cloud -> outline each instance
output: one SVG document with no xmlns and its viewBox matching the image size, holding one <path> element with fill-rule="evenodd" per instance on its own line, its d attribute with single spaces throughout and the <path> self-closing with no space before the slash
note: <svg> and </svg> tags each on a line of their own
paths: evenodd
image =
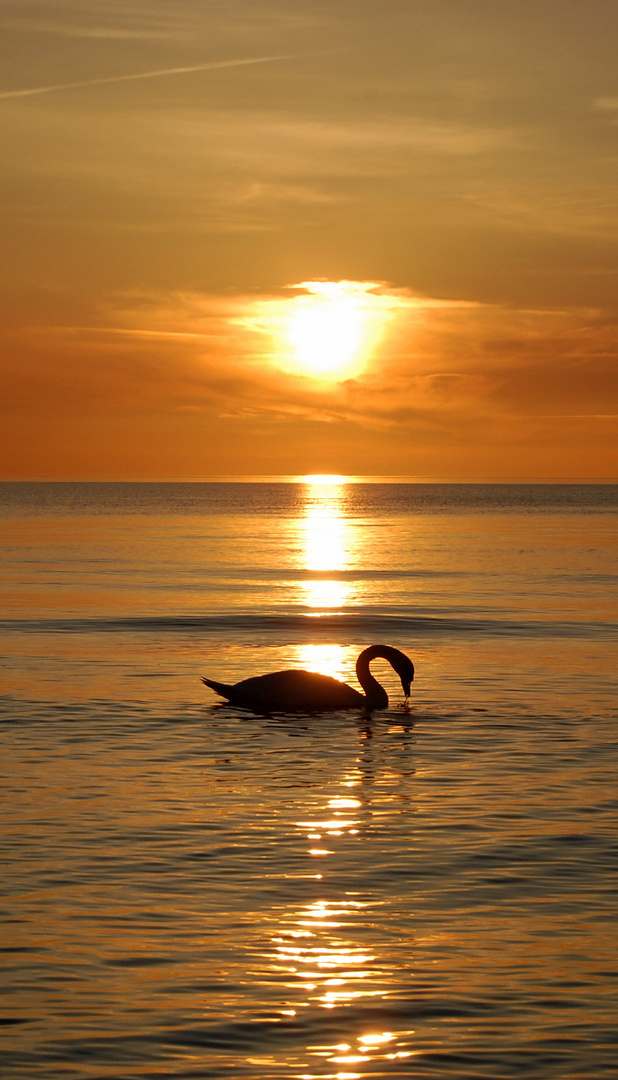
<svg viewBox="0 0 618 1080">
<path fill-rule="evenodd" d="M 117 25 L 89 25 L 66 22 L 32 18 L 12 19 L 0 19 L 0 25 L 4 30 L 40 34 L 45 34 L 72 39 L 119 41 L 163 40 L 168 41 L 173 33 L 169 26 L 159 29 L 142 27 L 134 29 Z"/>
<path fill-rule="evenodd" d="M 165 475 L 204 475 L 216 472 L 303 472 L 312 464 L 344 472 L 419 472 L 458 475 L 495 473 L 529 475 L 612 475 L 611 449 L 618 415 L 618 325 L 602 311 L 532 310 L 423 297 L 406 290 L 372 286 L 389 305 L 392 316 L 363 372 L 335 381 L 281 369 L 264 320 L 265 305 L 277 310 L 295 301 L 287 289 L 273 295 L 182 293 L 128 295 L 100 311 L 100 324 L 15 331 L 5 342 L 5 353 L 16 358 L 7 364 L 2 405 L 10 461 L 21 459 L 15 448 L 22 445 L 31 471 L 43 475 L 36 459 L 71 476 L 71 460 L 91 461 L 91 475 Z"/>
<path fill-rule="evenodd" d="M 596 98 L 593 103 L 596 108 L 603 111 L 618 111 L 618 96 L 606 96 L 602 97 Z"/>
<path fill-rule="evenodd" d="M 284 55 L 279 55 L 210 62 L 205 64 L 170 68 L 144 72 L 65 83 L 44 86 L 17 90 L 0 91 L 0 99 L 6 99 L 28 97 L 68 90 L 99 85 L 152 79 L 162 77 L 234 67 L 239 67 L 272 62 L 292 58 L 292 54 Z"/>
<path fill-rule="evenodd" d="M 381 334 L 376 336 L 364 369 L 352 378 L 313 377 L 306 371 L 290 369 L 280 355 L 285 314 L 297 301 L 285 291 L 273 297 L 203 295 L 199 293 L 128 297 L 98 326 L 31 331 L 28 348 L 31 353 L 47 351 L 43 368 L 35 367 L 26 397 L 40 386 L 55 385 L 60 408 L 79 397 L 99 409 L 106 400 L 125 410 L 186 410 L 221 416 L 291 417 L 377 429 L 406 428 L 420 421 L 444 429 L 471 429 L 475 424 L 495 428 L 503 417 L 613 415 L 612 400 L 618 400 L 618 326 L 601 311 L 527 310 L 422 297 L 405 290 L 357 283 L 389 316 Z M 16 384 L 22 384 L 27 375 L 16 373 Z"/>
</svg>

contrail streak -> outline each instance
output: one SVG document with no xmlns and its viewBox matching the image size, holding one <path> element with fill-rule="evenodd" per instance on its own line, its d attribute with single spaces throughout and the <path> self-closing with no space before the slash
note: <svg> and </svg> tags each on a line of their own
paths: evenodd
<svg viewBox="0 0 618 1080">
<path fill-rule="evenodd" d="M 27 89 L 0 92 L 0 99 L 4 99 L 33 96 L 77 88 L 129 81 L 135 81 L 173 75 L 264 63 L 293 58 L 293 54 L 270 56 L 245 59 L 214 62 L 196 66 L 191 66 L 157 70 L 134 74 L 115 76 Z"/>
</svg>

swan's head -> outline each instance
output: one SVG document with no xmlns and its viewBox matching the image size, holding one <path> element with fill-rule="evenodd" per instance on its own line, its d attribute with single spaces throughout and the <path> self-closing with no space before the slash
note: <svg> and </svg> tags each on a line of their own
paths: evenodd
<svg viewBox="0 0 618 1080">
<path fill-rule="evenodd" d="M 411 660 L 405 654 L 401 653 L 401 659 L 396 668 L 397 672 L 400 677 L 402 686 L 406 700 L 410 697 L 411 684 L 414 679 L 414 666 Z"/>
</svg>

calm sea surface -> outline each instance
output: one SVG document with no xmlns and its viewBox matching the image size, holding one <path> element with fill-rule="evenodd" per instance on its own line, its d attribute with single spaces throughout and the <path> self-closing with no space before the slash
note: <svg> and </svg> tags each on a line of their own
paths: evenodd
<svg viewBox="0 0 618 1080">
<path fill-rule="evenodd" d="M 7 1078 L 287 1078 L 617 1078 L 618 1074 L 618 616 L 615 485 L 478 485 L 301 483 L 45 484 L 0 484 L 1 621 L 0 1074 Z M 408 711 L 396 676 L 383 660 L 371 666 L 392 698 L 388 710 L 368 718 L 354 713 L 261 717 L 221 703 L 198 679 L 203 674 L 225 682 L 291 666 L 319 670 L 353 683 L 358 651 L 374 641 L 397 645 L 418 667 Z"/>
</svg>

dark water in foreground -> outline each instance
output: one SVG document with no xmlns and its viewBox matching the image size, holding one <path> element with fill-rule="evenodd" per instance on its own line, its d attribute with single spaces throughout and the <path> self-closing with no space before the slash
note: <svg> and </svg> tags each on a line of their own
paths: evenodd
<svg viewBox="0 0 618 1080">
<path fill-rule="evenodd" d="M 21 485 L 0 485 L 2 601 L 0 771 L 2 775 L 0 1075 L 9 1078 L 313 1078 L 448 1077 L 615 1078 L 618 1074 L 618 811 L 616 486 L 357 484 Z M 375 640 L 408 651 L 418 667 L 411 708 L 405 712 L 397 679 L 382 661 L 373 666 L 392 698 L 385 713 L 258 717 L 219 703 L 198 681 L 201 673 L 227 681 L 283 667 L 307 666 L 353 682 L 356 653 Z"/>
</svg>

